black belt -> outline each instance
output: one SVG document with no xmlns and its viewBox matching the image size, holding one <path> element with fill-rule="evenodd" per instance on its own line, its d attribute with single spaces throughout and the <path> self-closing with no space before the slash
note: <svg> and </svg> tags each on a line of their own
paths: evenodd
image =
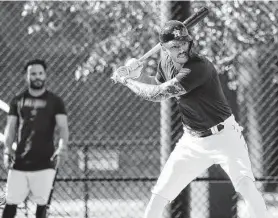
<svg viewBox="0 0 278 218">
<path fill-rule="evenodd" d="M 224 125 L 223 124 L 219 124 L 209 129 L 202 132 L 198 132 L 200 133 L 196 134 L 200 137 L 205 137 L 210 136 L 219 132 L 224 129 Z M 215 131 L 213 131 L 213 128 L 215 128 Z"/>
</svg>

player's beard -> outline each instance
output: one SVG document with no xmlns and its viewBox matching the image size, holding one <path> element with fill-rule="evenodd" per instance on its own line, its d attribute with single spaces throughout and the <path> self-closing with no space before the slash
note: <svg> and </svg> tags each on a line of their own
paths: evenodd
<svg viewBox="0 0 278 218">
<path fill-rule="evenodd" d="M 45 81 L 43 80 L 33 80 L 35 81 L 30 81 L 30 85 L 29 83 L 30 88 L 37 90 L 40 90 L 44 88 L 45 86 Z"/>
<path fill-rule="evenodd" d="M 188 52 L 184 51 L 186 52 L 183 52 L 179 54 L 178 55 L 176 59 L 176 63 L 177 62 L 181 64 L 187 62 L 189 58 L 189 56 Z"/>
</svg>

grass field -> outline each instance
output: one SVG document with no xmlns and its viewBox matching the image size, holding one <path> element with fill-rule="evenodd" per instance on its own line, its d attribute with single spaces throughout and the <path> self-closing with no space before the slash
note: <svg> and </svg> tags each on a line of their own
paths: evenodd
<svg viewBox="0 0 278 218">
<path fill-rule="evenodd" d="M 135 188 L 139 186 L 126 186 L 125 188 L 118 186 L 118 189 L 109 190 L 110 195 L 114 193 L 114 198 L 105 198 L 102 196 L 101 198 L 99 194 L 95 194 L 95 198 L 91 195 L 86 205 L 84 200 L 76 198 L 74 200 L 69 198 L 63 200 L 57 197 L 57 191 L 53 199 L 49 212 L 49 218 L 124 218 L 142 218 L 146 206 L 150 195 L 149 190 L 152 184 L 148 184 L 148 188 L 142 186 L 140 190 Z M 189 218 L 209 218 L 208 183 L 196 182 L 191 184 L 191 195 L 190 193 L 191 203 L 190 205 L 191 209 Z M 273 217 L 278 217 L 278 193 L 264 193 L 264 198 Z M 37 206 L 31 202 L 20 205 L 20 209 L 18 209 L 17 218 L 35 218 L 34 213 Z M 240 199 L 237 204 L 238 214 L 233 218 L 249 218 L 244 202 Z M 101 192 L 100 187 L 93 192 Z M 80 193 L 81 197 L 84 193 Z M 120 193 L 124 191 L 125 189 L 125 193 Z M 119 197 L 120 194 L 122 198 Z M 61 194 L 60 190 L 59 194 Z"/>
<path fill-rule="evenodd" d="M 60 202 L 52 202 L 51 207 L 49 211 L 49 218 L 83 218 L 87 217 L 94 218 L 106 218 L 110 217 L 117 218 L 138 218 L 143 216 L 143 212 L 146 205 L 146 201 L 138 200 L 101 200 L 93 199 L 88 202 L 88 206 L 87 215 L 85 210 L 84 201 L 80 200 Z M 24 205 L 22 205 L 18 212 L 17 218 L 35 218 L 34 214 L 35 210 L 35 204 L 31 203 L 28 203 L 27 206 L 29 209 L 29 211 L 25 210 Z"/>
<path fill-rule="evenodd" d="M 51 207 L 50 212 L 49 218 L 83 218 L 87 217 L 91 218 L 106 218 L 110 217 L 117 218 L 142 218 L 144 210 L 146 205 L 146 201 L 134 200 L 125 201 L 121 200 L 98 200 L 90 200 L 88 206 L 87 216 L 85 214 L 84 206 L 84 202 L 80 200 L 78 201 L 57 202 L 53 202 Z M 33 214 L 35 210 L 35 205 L 30 203 L 28 206 L 30 210 L 27 215 L 25 209 L 19 209 L 17 217 L 20 218 L 36 218 Z M 238 218 L 250 218 L 246 210 L 245 205 L 243 201 L 238 201 Z M 268 206 L 269 210 L 274 217 L 278 217 L 278 204 L 272 201 L 268 202 Z M 191 218 L 203 218 L 207 216 L 205 214 L 197 213 L 193 206 L 191 213 Z M 278 202 L 278 198 L 274 201 Z M 195 214 L 192 213 L 195 212 Z"/>
<path fill-rule="evenodd" d="M 49 218 L 106 218 L 110 217 L 117 218 L 142 218 L 145 207 L 147 203 L 148 199 L 140 200 L 118 200 L 109 199 L 103 200 L 95 199 L 91 199 L 88 203 L 87 216 L 85 209 L 84 201 L 80 200 L 59 202 L 53 201 L 50 210 Z M 276 197 L 272 194 L 265 194 L 264 196 L 267 202 L 268 208 L 271 213 L 274 217 L 278 217 L 278 194 Z M 18 210 L 17 218 L 35 218 L 34 213 L 35 209 L 35 205 L 32 203 L 28 203 L 29 212 L 23 208 Z M 203 210 L 201 214 L 199 206 L 196 205 L 191 205 L 191 218 L 206 218 L 207 214 Z M 238 203 L 238 218 L 249 218 L 244 202 L 241 199 Z"/>
</svg>

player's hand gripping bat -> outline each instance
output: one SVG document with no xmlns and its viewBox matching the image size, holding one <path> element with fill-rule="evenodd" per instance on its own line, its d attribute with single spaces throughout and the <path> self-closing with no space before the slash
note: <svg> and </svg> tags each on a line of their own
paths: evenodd
<svg viewBox="0 0 278 218">
<path fill-rule="evenodd" d="M 186 19 L 183 23 L 187 28 L 190 28 L 194 26 L 208 15 L 209 11 L 206 7 L 203 7 Z M 133 70 L 128 66 L 121 66 L 113 73 L 111 79 L 115 82 L 117 82 L 117 76 L 122 77 L 127 77 L 130 75 L 130 71 Z M 142 62 L 151 56 L 159 51 L 161 46 L 159 42 L 158 44 L 146 53 L 140 58 L 138 60 L 139 63 Z"/>
</svg>

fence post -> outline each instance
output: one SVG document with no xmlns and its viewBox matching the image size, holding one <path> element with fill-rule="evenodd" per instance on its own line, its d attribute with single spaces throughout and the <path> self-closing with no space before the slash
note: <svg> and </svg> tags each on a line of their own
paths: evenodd
<svg viewBox="0 0 278 218">
<path fill-rule="evenodd" d="M 209 218 L 230 218 L 234 217 L 234 214 L 237 214 L 237 209 L 236 205 L 237 199 L 236 194 L 233 187 L 230 182 L 219 183 L 211 182 L 209 184 Z M 223 90 L 228 100 L 234 114 L 237 119 L 237 111 L 238 113 L 237 104 L 237 100 L 236 93 L 230 90 L 227 86 L 228 81 L 227 74 L 219 75 L 222 84 Z M 221 180 L 226 179 L 228 180 L 228 177 L 221 168 L 216 166 L 212 166 L 209 170 L 209 178 L 216 177 Z M 215 173 L 221 171 L 223 172 L 221 174 Z"/>
<path fill-rule="evenodd" d="M 274 43 L 266 48 L 265 54 L 259 56 L 258 66 L 260 74 L 264 73 L 264 77 L 258 76 L 254 77 L 254 80 L 259 82 L 260 85 L 259 96 L 264 96 L 268 99 L 261 102 L 257 100 L 257 112 L 258 116 L 257 119 L 259 122 L 259 132 L 261 133 L 262 141 L 262 151 L 261 158 L 264 160 L 262 166 L 263 177 L 267 177 L 275 180 L 277 179 L 274 178 L 278 176 L 278 140 L 277 136 L 278 130 L 278 120 L 276 119 L 278 112 L 278 104 L 277 97 L 278 89 L 277 85 L 278 65 L 278 51 L 277 53 L 278 43 Z M 263 184 L 265 192 L 273 193 L 277 192 L 278 188 L 277 183 L 269 182 Z M 265 121 L 270 117 L 274 117 L 269 121 Z M 263 78 L 272 78 L 267 80 Z M 267 107 L 263 106 L 267 104 Z"/>
<path fill-rule="evenodd" d="M 84 196 L 85 218 L 88 218 L 89 216 L 89 210 L 88 206 L 89 196 L 89 191 L 88 182 L 86 179 L 84 182 L 84 194 L 85 194 Z M 88 163 L 89 159 L 88 155 L 89 149 L 89 144 L 87 143 L 85 143 L 84 152 L 84 166 L 85 178 L 88 179 L 89 175 Z"/>
<path fill-rule="evenodd" d="M 171 99 L 161 103 L 161 166 L 163 167 L 175 145 L 179 136 L 182 131 L 181 119 L 180 119 L 177 106 L 174 101 Z M 162 26 L 165 21 L 172 19 L 183 21 L 190 16 L 190 1 L 181 1 L 169 2 L 165 1 L 167 2 L 162 2 L 161 8 L 162 14 Z M 172 203 L 166 210 L 164 214 L 166 217 L 179 218 L 188 218 L 190 213 L 189 212 L 189 186 L 184 190 L 180 194 Z"/>
</svg>

